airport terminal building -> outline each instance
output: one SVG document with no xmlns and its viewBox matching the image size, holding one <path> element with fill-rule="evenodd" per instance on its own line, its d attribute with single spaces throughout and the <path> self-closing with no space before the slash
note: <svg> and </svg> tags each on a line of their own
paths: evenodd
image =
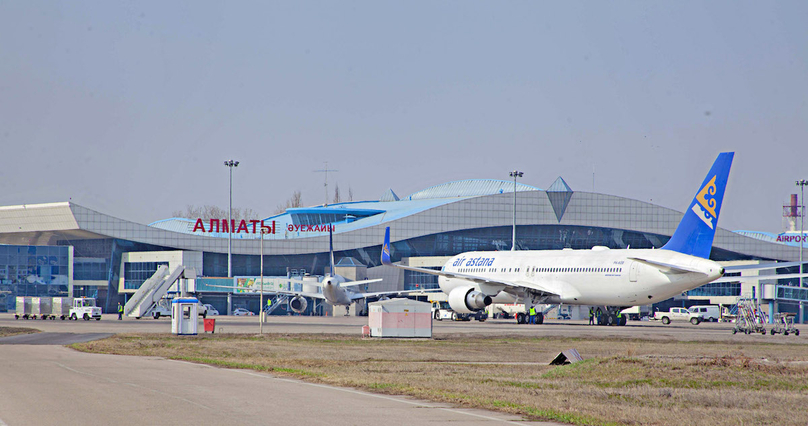
<svg viewBox="0 0 808 426">
<path fill-rule="evenodd" d="M 337 262 L 355 273 L 354 279 L 383 278 L 383 282 L 371 285 L 369 291 L 428 289 L 437 287 L 437 277 L 381 266 L 380 253 L 385 227 L 391 227 L 392 259 L 415 266 L 440 268 L 448 256 L 471 250 L 510 250 L 515 203 L 516 245 L 519 250 L 589 249 L 596 245 L 612 248 L 659 248 L 667 242 L 684 214 L 646 202 L 605 194 L 572 190 L 560 177 L 546 189 L 500 180 L 464 180 L 437 185 L 400 198 L 390 189 L 377 200 L 288 209 L 283 215 L 230 222 L 225 218 L 172 218 L 145 225 L 110 216 L 70 202 L 0 207 L 0 311 L 14 309 L 14 296 L 96 296 L 106 312 L 138 288 L 161 264 L 181 264 L 195 268 L 198 277 L 194 291 L 207 303 L 230 310 L 232 291 L 206 284 L 259 276 L 263 245 L 265 276 L 282 277 L 305 274 L 322 275 L 329 266 L 329 227 L 333 228 L 333 243 Z M 722 262 L 798 261 L 798 242 L 751 232 L 735 232 L 718 228 L 710 258 Z M 741 296 L 763 297 L 757 286 L 738 283 L 711 283 L 680 296 L 675 303 L 729 303 Z M 796 280 L 778 280 L 772 275 L 765 297 L 780 311 L 799 312 L 801 302 L 808 299 L 808 288 L 801 288 Z M 777 274 L 796 273 L 799 267 L 777 269 Z M 232 273 L 228 273 L 228 246 L 231 241 Z M 245 299 L 243 306 L 257 309 L 257 302 Z"/>
</svg>

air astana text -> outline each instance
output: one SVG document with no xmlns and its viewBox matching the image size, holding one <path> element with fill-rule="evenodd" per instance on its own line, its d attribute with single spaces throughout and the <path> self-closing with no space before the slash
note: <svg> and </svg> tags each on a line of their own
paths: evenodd
<svg viewBox="0 0 808 426">
<path fill-rule="evenodd" d="M 495 258 L 480 257 L 468 259 L 464 257 L 462 257 L 455 260 L 452 265 L 456 267 L 463 266 L 467 267 L 492 266 L 494 262 Z"/>
</svg>

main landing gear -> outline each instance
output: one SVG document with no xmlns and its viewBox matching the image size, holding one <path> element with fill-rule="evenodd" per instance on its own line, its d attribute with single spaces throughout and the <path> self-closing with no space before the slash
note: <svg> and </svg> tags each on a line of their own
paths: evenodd
<svg viewBox="0 0 808 426">
<path fill-rule="evenodd" d="M 517 313 L 516 316 L 517 324 L 530 324 L 530 315 L 526 313 Z M 536 319 L 535 324 L 543 324 L 544 318 L 544 314 L 540 312 L 536 312 Z"/>
<path fill-rule="evenodd" d="M 595 313 L 598 325 L 607 326 L 625 326 L 627 322 L 627 315 L 623 315 L 619 314 L 621 308 L 616 308 L 609 307 L 605 311 L 600 308 L 597 309 L 596 313 Z"/>
</svg>

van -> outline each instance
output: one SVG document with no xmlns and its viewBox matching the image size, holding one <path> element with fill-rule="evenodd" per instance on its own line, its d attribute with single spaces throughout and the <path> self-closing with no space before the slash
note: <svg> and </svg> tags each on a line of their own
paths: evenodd
<svg viewBox="0 0 808 426">
<path fill-rule="evenodd" d="M 693 305 L 688 310 L 692 313 L 697 314 L 702 317 L 702 320 L 705 321 L 717 322 L 720 317 L 720 307 L 716 305 Z"/>
</svg>

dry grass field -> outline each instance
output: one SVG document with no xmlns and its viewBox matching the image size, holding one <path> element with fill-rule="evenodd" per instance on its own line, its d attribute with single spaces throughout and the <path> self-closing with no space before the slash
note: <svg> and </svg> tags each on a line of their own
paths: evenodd
<svg viewBox="0 0 808 426">
<path fill-rule="evenodd" d="M 450 336 L 433 339 L 366 339 L 341 335 L 224 335 L 188 336 L 125 334 L 103 340 L 73 345 L 78 350 L 100 353 L 157 356 L 234 368 L 245 368 L 322 383 L 414 397 L 519 414 L 531 418 L 585 425 L 625 424 L 630 425 L 808 425 L 808 355 L 805 344 L 737 344 L 722 342 L 652 342 L 639 340 L 531 338 L 521 337 L 477 338 Z M 547 365 L 562 349 L 576 348 L 585 361 L 565 366 Z"/>
<path fill-rule="evenodd" d="M 39 330 L 27 328 L 17 327 L 0 327 L 0 338 L 4 337 L 8 337 L 21 334 L 28 334 L 35 333 L 39 332 Z"/>
</svg>

